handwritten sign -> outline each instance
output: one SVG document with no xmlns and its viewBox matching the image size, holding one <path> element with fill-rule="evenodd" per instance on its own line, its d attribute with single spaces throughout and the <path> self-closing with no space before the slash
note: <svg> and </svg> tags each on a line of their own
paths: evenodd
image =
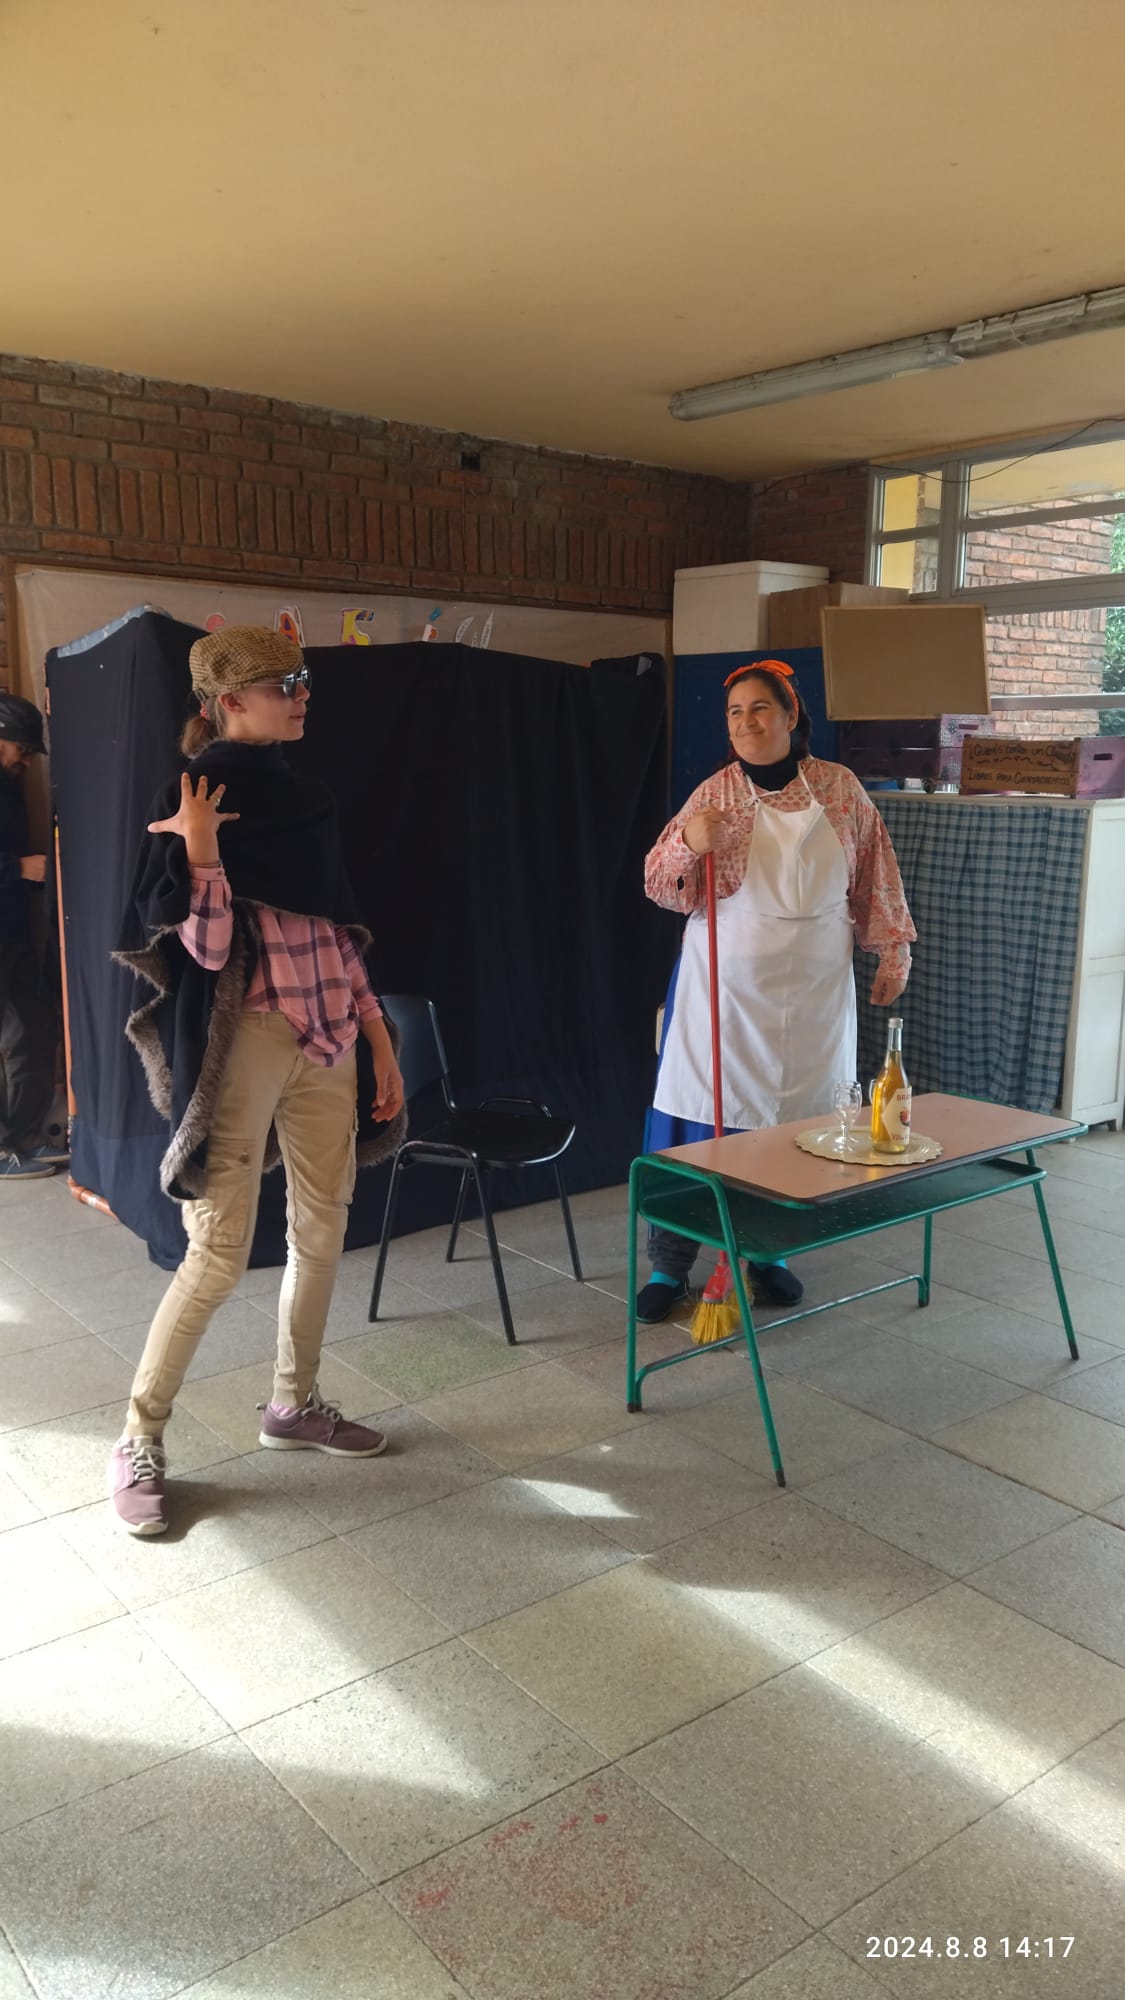
<svg viewBox="0 0 1125 2000">
<path fill-rule="evenodd" d="M 1125 738 L 1080 738 L 1045 740 L 983 738 L 976 736 L 965 740 L 962 756 L 961 789 L 963 793 L 1004 792 L 1062 795 L 1072 797 L 1119 797 L 1125 784 Z"/>
</svg>

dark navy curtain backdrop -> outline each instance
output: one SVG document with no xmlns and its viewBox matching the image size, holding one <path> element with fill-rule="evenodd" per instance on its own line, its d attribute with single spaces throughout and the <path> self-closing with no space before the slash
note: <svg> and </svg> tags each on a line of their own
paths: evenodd
<svg viewBox="0 0 1125 2000">
<path fill-rule="evenodd" d="M 677 946 L 679 926 L 643 898 L 643 857 L 667 817 L 666 687 L 658 662 L 616 661 L 581 667 L 435 643 L 367 648 L 308 649 L 314 687 L 306 742 L 286 754 L 333 785 L 340 805 L 345 848 L 363 916 L 375 940 L 369 959 L 376 990 L 426 992 L 436 1001 L 459 1097 L 523 1093 L 577 1122 L 565 1173 L 574 1191 L 620 1181 L 639 1148 L 654 1069 L 653 1023 Z M 177 739 L 191 702 L 187 656 L 198 630 L 149 611 L 83 646 L 48 655 L 53 780 L 62 865 L 75 1115 L 71 1172 L 148 1244 L 154 1261 L 171 1269 L 185 1243 L 177 1207 L 158 1192 L 157 1166 L 166 1137 L 122 1028 L 138 988 L 110 957 L 146 811 L 159 784 L 178 768 Z M 446 1218 L 450 1199 L 448 1176 L 408 1176 L 398 1227 L 411 1230 Z M 280 1172 L 266 1176 L 252 1263 L 277 1263 L 284 1257 L 284 1187 Z M 378 1238 L 387 1169 L 361 1173 L 347 1239 L 352 1248 Z M 552 1184 L 532 1171 L 497 1181 L 497 1206 L 548 1197 Z"/>
</svg>

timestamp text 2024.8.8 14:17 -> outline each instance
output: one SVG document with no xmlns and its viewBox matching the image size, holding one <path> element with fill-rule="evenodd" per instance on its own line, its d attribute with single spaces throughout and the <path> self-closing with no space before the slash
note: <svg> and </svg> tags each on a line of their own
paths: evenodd
<svg viewBox="0 0 1125 2000">
<path fill-rule="evenodd" d="M 899 1936 L 872 1936 L 867 1939 L 866 1958 L 873 1959 L 946 1958 L 950 1959 L 1000 1957 L 1007 1959 L 1068 1958 L 1076 1941 L 1074 1935 L 1058 1934 L 1038 1938 L 1028 1935 L 1002 1935 L 994 1940 L 982 1935 L 964 1938 L 954 1935 L 935 1940 L 932 1935 L 914 1936 L 906 1934 Z"/>
</svg>

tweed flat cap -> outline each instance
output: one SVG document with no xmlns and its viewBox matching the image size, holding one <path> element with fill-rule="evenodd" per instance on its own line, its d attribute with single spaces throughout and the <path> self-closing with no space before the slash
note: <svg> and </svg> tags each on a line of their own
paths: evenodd
<svg viewBox="0 0 1125 2000">
<path fill-rule="evenodd" d="M 236 692 L 255 682 L 278 681 L 301 667 L 303 659 L 302 649 L 279 633 L 266 628 L 250 625 L 223 626 L 196 641 L 190 651 L 189 660 L 193 689 L 198 696 L 211 697 Z"/>
</svg>

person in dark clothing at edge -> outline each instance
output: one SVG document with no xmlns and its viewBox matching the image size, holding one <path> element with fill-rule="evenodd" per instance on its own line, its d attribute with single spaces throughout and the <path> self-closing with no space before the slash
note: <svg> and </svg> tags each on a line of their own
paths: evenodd
<svg viewBox="0 0 1125 2000">
<path fill-rule="evenodd" d="M 0 1058 L 0 1182 L 46 1177 L 68 1161 L 66 1149 L 43 1139 L 42 1128 L 53 1099 L 57 1015 L 41 973 L 31 925 L 32 897 L 41 894 L 46 874 L 46 856 L 31 852 L 23 782 L 33 756 L 45 753 L 42 714 L 30 701 L 0 690 Z"/>
</svg>

